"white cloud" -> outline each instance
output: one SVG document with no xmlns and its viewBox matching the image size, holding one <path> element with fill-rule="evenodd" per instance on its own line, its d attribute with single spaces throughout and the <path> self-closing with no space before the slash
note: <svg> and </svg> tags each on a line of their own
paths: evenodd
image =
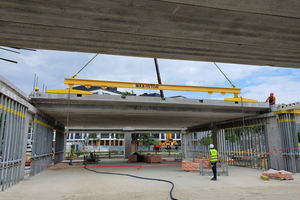
<svg viewBox="0 0 300 200">
<path fill-rule="evenodd" d="M 14 64 L 2 61 L 0 74 L 10 81 L 26 93 L 30 93 L 33 88 L 33 79 L 35 73 L 39 78 L 39 86 L 42 90 L 43 84 L 51 89 L 67 88 L 67 86 L 63 84 L 64 78 L 69 78 L 79 71 L 95 54 L 38 50 L 34 52 L 30 51 L 21 51 L 21 55 L 0 51 L 0 57 L 17 60 L 19 64 Z M 216 63 L 237 88 L 242 88 L 242 97 L 256 99 L 260 101 L 265 101 L 270 92 L 274 92 L 278 102 L 285 103 L 300 101 L 298 91 L 300 80 L 300 69 L 295 69 L 279 68 L 263 66 L 256 66 Z M 88 79 L 151 83 L 157 83 L 157 77 L 154 63 L 154 59 L 122 56 L 102 55 L 98 55 L 86 68 L 81 71 L 77 78 Z M 231 88 L 231 85 L 213 63 L 207 62 L 182 61 L 176 60 L 158 59 L 158 63 L 162 82 L 163 84 L 186 85 L 208 86 L 215 87 L 227 87 Z M 209 95 L 206 93 L 184 92 L 178 91 L 165 91 L 166 96 L 182 95 L 190 98 L 207 99 L 222 99 L 232 97 L 232 93 L 224 96 L 220 94 Z M 146 92 L 153 92 L 160 93 L 156 90 L 134 90 L 135 93 L 140 94 Z M 122 89 L 122 91 L 130 91 L 133 89 Z"/>
</svg>

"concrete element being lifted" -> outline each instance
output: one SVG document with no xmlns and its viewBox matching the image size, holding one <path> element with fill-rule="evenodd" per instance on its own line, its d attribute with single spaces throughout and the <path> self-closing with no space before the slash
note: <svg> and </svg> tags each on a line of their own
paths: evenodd
<svg viewBox="0 0 300 200">
<path fill-rule="evenodd" d="M 254 0 L 250 1 L 242 0 L 212 0 L 208 1 L 200 0 L 119 0 L 63 1 L 59 0 L 47 1 L 33 0 L 24 2 L 20 1 L 1 0 L 0 5 L 0 45 L 5 46 L 42 49 L 70 51 L 157 58 L 188 60 L 274 66 L 283 67 L 299 68 L 300 58 L 300 2 L 293 0 L 278 1 Z"/>
<path fill-rule="evenodd" d="M 70 95 L 70 101 L 67 94 L 60 94 L 40 93 L 31 97 L 31 102 L 40 110 L 65 125 L 69 124 L 73 131 L 81 130 L 106 131 L 103 129 L 111 129 L 111 131 L 123 130 L 124 127 L 131 127 L 138 130 L 170 130 L 179 131 L 183 128 L 192 127 L 199 125 L 218 122 L 265 113 L 269 111 L 269 105 L 266 103 L 243 103 L 243 107 L 240 102 L 228 102 L 221 100 L 175 99 L 177 98 L 167 98 L 164 100 L 158 97 L 115 96 L 105 95 Z M 67 117 L 69 111 L 69 122 L 67 122 Z"/>
</svg>

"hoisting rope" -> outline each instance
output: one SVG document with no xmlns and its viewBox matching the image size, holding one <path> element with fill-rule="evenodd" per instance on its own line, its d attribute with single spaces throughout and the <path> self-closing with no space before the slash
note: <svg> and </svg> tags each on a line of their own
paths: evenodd
<svg viewBox="0 0 300 200">
<path fill-rule="evenodd" d="M 220 71 L 225 77 L 229 82 L 234 89 L 235 87 L 232 83 L 228 78 L 218 66 L 215 62 L 213 62 Z"/>
<path fill-rule="evenodd" d="M 97 53 L 85 66 L 81 69 L 73 76 L 71 77 L 74 78 L 88 65 L 98 54 L 99 53 Z"/>
</svg>

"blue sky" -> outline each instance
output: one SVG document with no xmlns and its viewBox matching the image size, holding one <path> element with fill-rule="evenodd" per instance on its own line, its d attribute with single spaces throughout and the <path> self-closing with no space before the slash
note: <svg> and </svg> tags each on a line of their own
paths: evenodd
<svg viewBox="0 0 300 200">
<path fill-rule="evenodd" d="M 43 83 L 49 89 L 62 89 L 68 87 L 63 84 L 65 78 L 69 78 L 78 72 L 95 54 L 73 52 L 51 51 L 42 50 L 32 51 L 21 50 L 19 54 L 15 54 L 0 49 L 0 57 L 17 61 L 18 65 L 0 60 L 0 74 L 28 94 L 33 90 L 34 75 L 39 76 L 38 85 L 41 91 L 43 88 Z M 254 66 L 234 64 L 217 63 L 222 70 L 235 86 L 242 89 L 242 97 L 265 101 L 271 91 L 274 93 L 278 103 L 291 103 L 300 101 L 300 96 L 299 92 L 300 84 L 300 69 L 285 68 L 264 66 Z M 121 81 L 152 83 L 157 83 L 155 67 L 153 58 L 143 58 L 106 55 L 100 54 L 76 77 L 80 79 L 93 79 L 98 80 Z M 163 84 L 186 85 L 208 86 L 215 87 L 231 87 L 230 83 L 225 78 L 212 62 L 181 61 L 177 60 L 158 59 L 158 63 Z M 234 97 L 232 94 L 221 95 L 216 93 L 211 95 L 205 93 L 174 91 L 164 91 L 166 97 L 180 95 L 190 98 L 201 99 L 221 99 Z M 154 90 L 137 90 L 133 90 L 136 94 L 159 92 Z M 132 89 L 119 88 L 120 91 L 131 91 Z"/>
</svg>

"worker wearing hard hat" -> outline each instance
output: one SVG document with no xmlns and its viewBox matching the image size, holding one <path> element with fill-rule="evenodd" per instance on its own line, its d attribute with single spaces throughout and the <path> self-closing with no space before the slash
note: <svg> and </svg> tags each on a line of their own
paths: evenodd
<svg viewBox="0 0 300 200">
<path fill-rule="evenodd" d="M 270 93 L 270 95 L 265 102 L 269 102 L 269 105 L 274 105 L 276 103 L 276 99 L 274 95 L 274 93 Z"/>
<path fill-rule="evenodd" d="M 217 166 L 216 168 L 217 162 L 219 162 L 220 156 L 216 149 L 214 149 L 214 145 L 212 144 L 210 144 L 209 160 L 212 166 L 212 169 L 214 177 L 210 180 L 215 181 L 217 181 Z"/>
<path fill-rule="evenodd" d="M 40 96 L 39 92 L 39 88 L 37 87 L 35 87 L 33 93 L 32 91 L 30 95 L 29 93 L 29 98 L 37 96 Z"/>
</svg>

